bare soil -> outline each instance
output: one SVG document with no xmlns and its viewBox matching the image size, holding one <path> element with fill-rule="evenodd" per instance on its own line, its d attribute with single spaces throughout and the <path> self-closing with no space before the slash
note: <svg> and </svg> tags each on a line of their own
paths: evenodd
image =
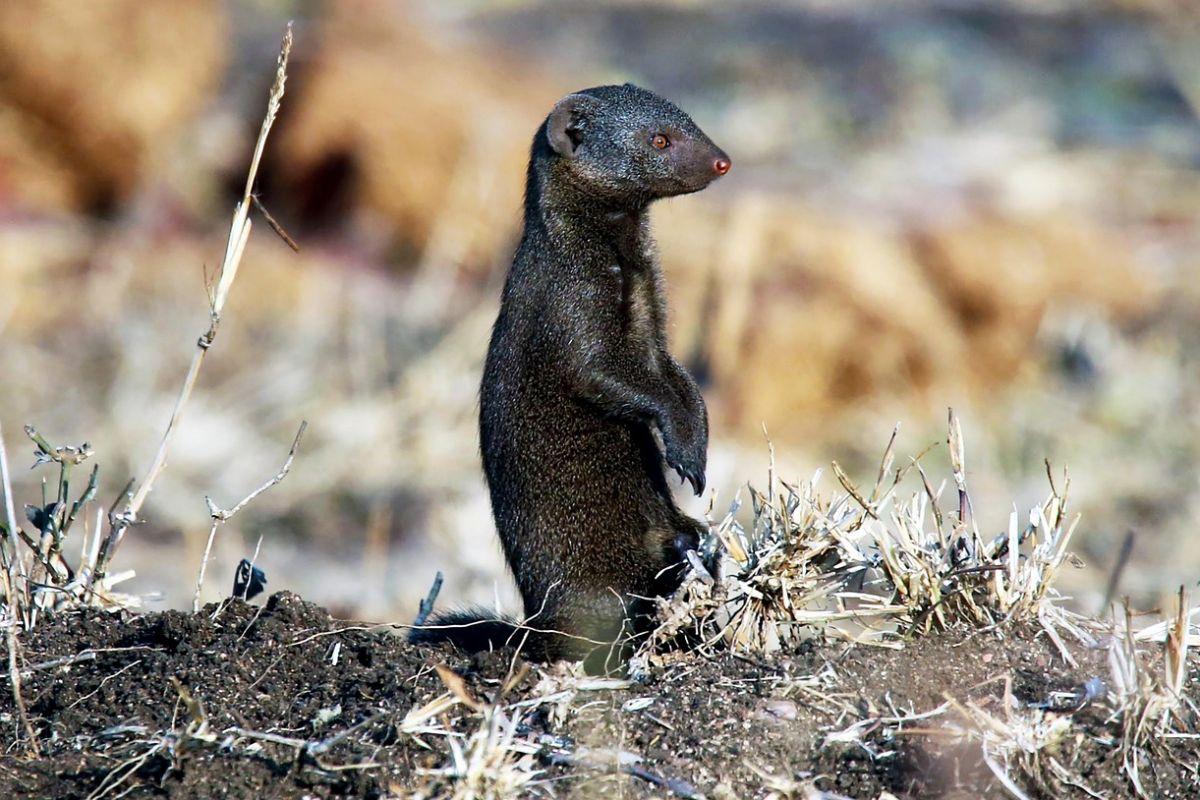
<svg viewBox="0 0 1200 800">
<path fill-rule="evenodd" d="M 208 606 L 199 615 L 174 611 L 140 615 L 80 611 L 45 620 L 22 639 L 23 695 L 42 753 L 32 756 L 6 675 L 0 697 L 0 798 L 173 797 L 452 797 L 451 779 L 437 772 L 453 763 L 445 736 L 401 733 L 398 726 L 408 712 L 448 691 L 434 665 L 444 664 L 464 679 L 463 691 L 487 703 L 502 698 L 508 705 L 535 696 L 543 670 L 523 671 L 510 652 L 474 657 L 412 647 L 385 627 L 346 623 L 286 592 L 259 606 L 238 601 Z M 802 783 L 852 798 L 1003 797 L 1004 789 L 981 761 L 978 747 L 947 734 L 945 723 L 963 720 L 953 711 L 900 725 L 888 719 L 934 710 L 948 700 L 972 701 L 1003 719 L 1002 700 L 1007 690 L 1022 704 L 1046 704 L 1073 719 L 1072 733 L 1047 753 L 1100 797 L 1134 796 L 1115 745 L 1120 732 L 1102 702 L 1082 699 L 1086 681 L 1109 674 L 1104 650 L 1072 649 L 1079 667 L 1067 667 L 1051 643 L 1035 630 L 1015 626 L 998 635 L 950 631 L 911 641 L 902 650 L 811 643 L 767 660 L 680 654 L 670 667 L 626 688 L 580 691 L 563 719 L 546 703 L 524 716 L 519 734 L 539 744 L 540 776 L 523 791 L 527 797 L 695 797 L 724 798 L 803 797 Z M 1195 741 L 1173 740 L 1156 746 L 1142 772 L 1143 785 L 1156 798 L 1194 798 L 1200 790 Z M 1083 790 L 1013 773 L 1030 797 L 1085 797 Z M 479 715 L 461 704 L 439 716 L 439 724 L 466 737 L 479 727 Z M 1197 686 L 1198 664 L 1193 660 L 1189 685 Z M 325 742 L 325 747 L 307 749 L 295 742 Z"/>
</svg>

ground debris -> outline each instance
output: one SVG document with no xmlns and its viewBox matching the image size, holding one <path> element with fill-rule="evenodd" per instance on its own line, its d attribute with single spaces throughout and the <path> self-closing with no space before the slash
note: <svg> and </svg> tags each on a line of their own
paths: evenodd
<svg viewBox="0 0 1200 800">
<path fill-rule="evenodd" d="M 524 669 L 506 652 L 472 658 L 411 646 L 387 627 L 332 620 L 325 610 L 284 591 L 258 606 L 235 600 L 209 605 L 197 614 L 174 611 L 140 615 L 83 610 L 48 617 L 24 637 L 24 697 L 44 750 L 40 759 L 23 759 L 10 693 L 0 691 L 0 797 L 205 797 L 258 796 L 475 798 L 480 797 L 688 797 L 1002 797 L 1005 790 L 981 752 L 971 725 L 1021 725 L 1026 718 L 1053 727 L 1052 745 L 1030 755 L 1044 784 L 1021 783 L 1030 798 L 1077 785 L 1113 798 L 1130 791 L 1116 744 L 1122 732 L 1099 691 L 1082 691 L 1108 672 L 1107 651 L 1074 646 L 1072 668 L 1036 625 L 1015 625 L 999 633 L 969 635 L 965 628 L 933 633 L 896 650 L 811 641 L 759 661 L 730 653 L 686 654 L 642 683 L 614 680 L 601 685 L 564 666 Z M 1195 742 L 1181 738 L 1159 740 L 1140 779 L 1153 797 L 1192 797 Z M 1197 665 L 1192 658 L 1187 689 L 1194 693 Z"/>
</svg>

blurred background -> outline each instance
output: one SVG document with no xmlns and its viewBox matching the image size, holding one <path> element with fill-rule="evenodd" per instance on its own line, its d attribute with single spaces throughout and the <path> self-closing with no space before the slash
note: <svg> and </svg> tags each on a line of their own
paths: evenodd
<svg viewBox="0 0 1200 800">
<path fill-rule="evenodd" d="M 867 484 L 897 420 L 901 457 L 944 439 L 947 405 L 962 416 L 974 507 L 985 535 L 1003 530 L 1014 504 L 1024 512 L 1046 495 L 1045 460 L 1070 467 L 1081 566 L 1062 579 L 1082 610 L 1097 611 L 1124 537 L 1133 530 L 1133 554 L 1120 586 L 1145 608 L 1200 573 L 1200 279 L 1200 9 L 1190 0 L 829 0 L 626 2 L 310 2 L 275 0 L 36 0 L 0 4 L 0 413 L 22 503 L 41 497 L 23 424 L 32 423 L 55 444 L 92 442 L 105 504 L 150 462 L 207 314 L 204 274 L 217 266 L 261 117 L 285 20 L 297 20 L 290 82 L 259 185 L 261 199 L 302 247 L 296 255 L 261 222 L 252 237 L 218 338 L 151 501 L 115 561 L 139 574 L 125 589 L 162 595 L 150 607 L 187 605 L 209 525 L 204 495 L 227 508 L 278 470 L 301 419 L 311 424 L 291 475 L 220 530 L 204 599 L 221 597 L 259 538 L 270 590 L 293 589 L 345 616 L 407 620 L 438 569 L 447 573 L 441 603 L 480 602 L 518 609 L 496 541 L 478 461 L 477 385 L 501 282 L 514 245 L 528 142 L 555 99 L 576 88 L 630 80 L 674 99 L 734 158 L 732 174 L 703 193 L 659 204 L 652 213 L 670 291 L 672 347 L 703 382 L 713 428 L 707 496 L 683 499 L 692 512 L 722 514 L 744 483 L 765 481 L 770 437 L 782 475 L 804 480 L 834 459 Z M 948 476 L 944 444 L 923 459 L 932 477 Z"/>
</svg>

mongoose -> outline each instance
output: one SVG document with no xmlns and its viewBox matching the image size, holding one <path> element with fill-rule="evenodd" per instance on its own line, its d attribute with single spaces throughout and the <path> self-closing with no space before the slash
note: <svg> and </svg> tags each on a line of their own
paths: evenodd
<svg viewBox="0 0 1200 800">
<path fill-rule="evenodd" d="M 677 508 L 668 489 L 666 464 L 701 494 L 704 488 L 708 427 L 706 407 L 695 381 L 668 352 L 662 279 L 648 228 L 647 207 L 653 200 L 699 191 L 731 169 L 730 158 L 676 105 L 645 89 L 627 84 L 585 89 L 559 100 L 534 136 L 527 176 L 523 235 L 507 277 L 482 379 L 480 425 L 482 458 L 500 540 L 523 599 L 527 627 L 541 632 L 516 631 L 512 622 L 465 611 L 435 617 L 431 625 L 466 627 L 417 630 L 413 641 L 451 641 L 469 651 L 523 642 L 526 654 L 538 659 L 585 658 L 589 671 L 617 667 L 625 651 L 612 645 L 646 629 L 651 599 L 675 591 L 683 577 L 686 550 L 695 548 L 705 528 Z"/>
</svg>

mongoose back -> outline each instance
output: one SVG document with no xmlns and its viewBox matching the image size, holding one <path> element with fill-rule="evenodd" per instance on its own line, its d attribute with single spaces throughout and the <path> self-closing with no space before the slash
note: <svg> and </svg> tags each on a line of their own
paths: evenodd
<svg viewBox="0 0 1200 800">
<path fill-rule="evenodd" d="M 706 408 L 695 381 L 668 352 L 662 282 L 648 227 L 647 206 L 654 200 L 698 191 L 729 171 L 732 162 L 679 107 L 646 90 L 627 84 L 586 89 L 561 99 L 534 135 L 526 184 L 523 235 L 507 277 L 482 379 L 480 425 L 482 457 L 500 540 L 523 599 L 526 630 L 518 631 L 512 622 L 464 612 L 441 615 L 411 637 L 417 641 L 452 641 L 468 651 L 519 642 L 534 659 L 586 658 L 589 671 L 612 669 L 628 649 L 612 645 L 646 629 L 651 598 L 670 594 L 681 582 L 686 551 L 695 547 L 705 528 L 676 508 L 667 481 L 668 467 L 690 482 L 697 495 L 704 489 L 708 426 Z"/>
</svg>

